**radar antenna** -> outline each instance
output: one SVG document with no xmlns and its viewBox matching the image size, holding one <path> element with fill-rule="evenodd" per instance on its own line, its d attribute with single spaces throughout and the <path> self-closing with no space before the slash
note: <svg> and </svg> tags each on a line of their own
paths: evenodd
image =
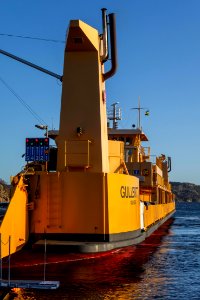
<svg viewBox="0 0 200 300">
<path fill-rule="evenodd" d="M 120 103 L 118 102 L 113 103 L 111 106 L 113 106 L 112 111 L 111 109 L 108 113 L 108 120 L 112 120 L 113 121 L 113 125 L 112 127 L 113 129 L 117 129 L 118 127 L 118 122 L 116 121 L 122 120 L 121 110 L 122 109 L 116 106 Z"/>
</svg>

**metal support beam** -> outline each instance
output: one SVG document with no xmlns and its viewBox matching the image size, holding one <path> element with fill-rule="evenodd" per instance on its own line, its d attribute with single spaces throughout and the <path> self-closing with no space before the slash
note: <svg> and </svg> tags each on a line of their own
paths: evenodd
<svg viewBox="0 0 200 300">
<path fill-rule="evenodd" d="M 0 53 L 11 58 L 20 62 L 27 65 L 40 71 L 49 75 L 58 79 L 62 82 L 62 76 L 59 75 L 55 73 L 41 67 L 28 61 L 21 58 L 12 54 L 1 49 L 0 48 Z"/>
</svg>

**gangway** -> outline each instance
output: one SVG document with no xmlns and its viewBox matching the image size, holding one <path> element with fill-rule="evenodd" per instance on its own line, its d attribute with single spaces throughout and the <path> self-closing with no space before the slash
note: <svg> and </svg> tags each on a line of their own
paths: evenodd
<svg viewBox="0 0 200 300">
<path fill-rule="evenodd" d="M 38 289 L 56 289 L 60 286 L 60 282 L 58 281 L 50 281 L 32 280 L 1 280 L 0 285 L 0 287 L 20 288 Z"/>
</svg>

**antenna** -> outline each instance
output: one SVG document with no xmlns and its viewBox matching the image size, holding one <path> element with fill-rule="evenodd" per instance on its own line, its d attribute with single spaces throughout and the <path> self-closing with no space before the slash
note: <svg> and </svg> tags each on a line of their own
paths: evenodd
<svg viewBox="0 0 200 300">
<path fill-rule="evenodd" d="M 131 108 L 131 109 L 138 110 L 138 127 L 141 131 L 141 110 L 145 110 L 146 109 L 147 110 L 145 114 L 145 115 L 149 115 L 149 111 L 148 108 L 142 107 L 140 105 L 140 96 L 138 96 L 138 107 Z"/>
</svg>

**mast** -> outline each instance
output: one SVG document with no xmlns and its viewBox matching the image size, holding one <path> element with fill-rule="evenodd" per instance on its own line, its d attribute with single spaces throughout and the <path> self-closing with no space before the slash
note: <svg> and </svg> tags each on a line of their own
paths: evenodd
<svg viewBox="0 0 200 300">
<path fill-rule="evenodd" d="M 141 107 L 140 102 L 140 96 L 138 96 L 138 107 L 130 108 L 138 111 L 138 127 L 141 131 L 142 130 L 141 123 L 141 110 L 147 110 L 145 113 L 145 115 L 149 115 L 149 110 L 147 108 L 143 107 Z"/>
</svg>

